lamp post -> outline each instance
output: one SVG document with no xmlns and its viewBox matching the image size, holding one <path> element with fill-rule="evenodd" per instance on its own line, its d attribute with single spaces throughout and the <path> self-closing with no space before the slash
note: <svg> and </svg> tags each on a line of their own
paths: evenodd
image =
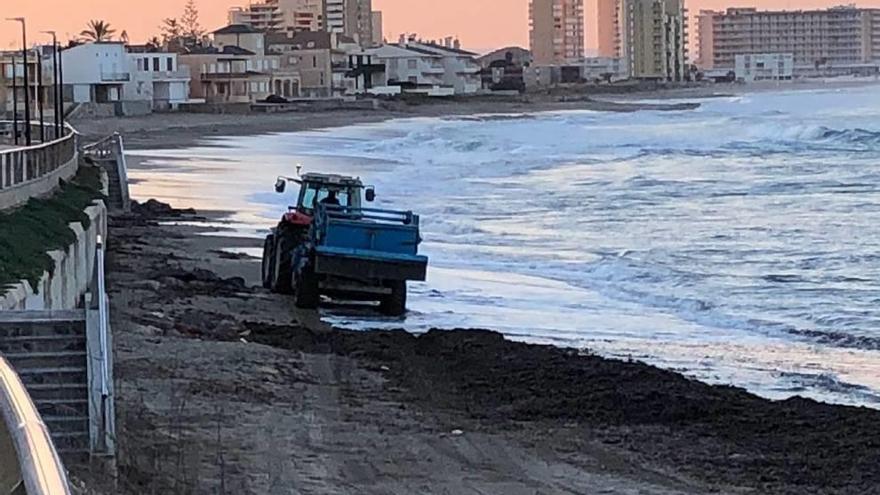
<svg viewBox="0 0 880 495">
<path fill-rule="evenodd" d="M 17 70 L 15 57 L 13 54 L 12 59 L 12 69 L 13 113 L 13 137 L 15 146 L 19 144 L 18 121 L 18 100 L 17 95 L 18 91 L 17 80 Z"/>
<path fill-rule="evenodd" d="M 44 31 L 43 34 L 48 34 L 52 36 L 53 56 L 53 99 L 54 132 L 54 138 L 57 139 L 61 137 L 61 130 L 59 116 L 59 110 L 61 105 L 59 104 L 60 96 L 59 98 L 60 92 L 58 80 L 58 48 L 56 32 L 54 31 Z"/>
<path fill-rule="evenodd" d="M 22 49 L 24 80 L 23 89 L 24 87 L 24 98 L 25 102 L 24 106 L 25 110 L 25 138 L 27 146 L 31 146 L 30 112 L 29 103 L 30 98 L 29 94 L 28 79 L 28 63 L 27 50 L 26 27 L 26 23 L 25 18 L 21 17 L 16 18 L 9 18 L 6 20 L 20 22 L 22 27 Z"/>
<path fill-rule="evenodd" d="M 44 115 L 43 84 L 42 79 L 42 49 L 37 49 L 35 54 L 36 58 L 36 76 L 37 80 L 36 91 L 36 101 L 38 105 L 38 112 L 40 123 L 40 137 L 41 143 L 45 143 L 46 138 L 45 134 Z"/>
</svg>

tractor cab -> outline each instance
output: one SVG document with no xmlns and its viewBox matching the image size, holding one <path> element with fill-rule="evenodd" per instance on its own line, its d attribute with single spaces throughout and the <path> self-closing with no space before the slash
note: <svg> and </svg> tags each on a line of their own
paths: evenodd
<svg viewBox="0 0 880 495">
<path fill-rule="evenodd" d="M 375 197 L 374 187 L 365 187 L 359 178 L 355 178 L 338 175 L 309 173 L 295 179 L 281 177 L 276 184 L 276 192 L 284 193 L 287 182 L 294 182 L 300 185 L 300 189 L 296 206 L 290 208 L 297 212 L 310 217 L 314 215 L 315 211 L 320 204 L 336 205 L 356 209 L 362 208 L 362 191 L 366 191 L 364 195 L 367 202 L 372 202 Z"/>
</svg>

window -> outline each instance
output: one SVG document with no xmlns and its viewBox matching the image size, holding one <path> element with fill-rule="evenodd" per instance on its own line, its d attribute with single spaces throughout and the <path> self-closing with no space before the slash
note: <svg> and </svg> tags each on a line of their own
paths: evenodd
<svg viewBox="0 0 880 495">
<path fill-rule="evenodd" d="M 407 64 L 408 64 L 408 68 L 412 70 L 417 69 L 418 65 L 418 61 L 415 59 L 408 59 Z"/>
<path fill-rule="evenodd" d="M 154 57 L 153 60 L 153 70 L 154 72 L 158 72 L 160 69 L 160 58 L 156 57 Z"/>
<path fill-rule="evenodd" d="M 317 57 L 315 56 L 312 57 L 313 64 L 313 68 L 316 68 L 317 66 Z"/>
<path fill-rule="evenodd" d="M 316 184 L 308 184 L 304 192 L 302 205 L 306 208 L 313 209 L 317 205 L 329 195 L 329 189 L 321 188 Z M 337 199 L 339 200 L 340 206 L 349 206 L 350 202 L 350 192 L 347 190 L 337 190 Z"/>
<path fill-rule="evenodd" d="M 170 72 L 174 70 L 173 65 L 173 58 L 169 57 L 167 58 L 166 59 L 166 70 Z"/>
</svg>

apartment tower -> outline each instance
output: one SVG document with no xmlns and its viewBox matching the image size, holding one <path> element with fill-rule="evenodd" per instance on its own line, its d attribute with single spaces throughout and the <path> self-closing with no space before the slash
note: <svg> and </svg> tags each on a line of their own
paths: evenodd
<svg viewBox="0 0 880 495">
<path fill-rule="evenodd" d="M 560 65 L 576 63 L 584 58 L 584 7 L 583 0 L 530 0 L 529 8 L 530 18 L 530 45 L 535 65 Z"/>
<path fill-rule="evenodd" d="M 684 81 L 687 75 L 687 20 L 683 0 L 622 0 L 620 12 L 620 44 L 623 55 L 632 78 L 662 81 Z"/>
<path fill-rule="evenodd" d="M 354 39 L 363 47 L 370 47 L 373 42 L 373 28 L 372 5 L 371 0 L 324 0 L 324 18 L 327 31 L 344 34 Z"/>
<path fill-rule="evenodd" d="M 697 24 L 698 28 L 699 64 L 704 69 L 733 69 L 737 55 L 771 54 L 793 54 L 795 68 L 806 68 L 823 66 L 841 68 L 880 63 L 880 9 L 860 9 L 853 6 L 844 6 L 821 10 L 793 11 L 759 11 L 754 8 L 731 8 L 724 12 L 701 11 Z"/>
<path fill-rule="evenodd" d="M 248 26 L 265 32 L 284 32 L 289 35 L 301 31 L 317 31 L 323 29 L 323 11 L 322 0 L 266 0 L 262 2 L 255 2 L 243 8 L 239 7 L 230 9 L 228 19 L 230 25 L 239 24 Z"/>
<path fill-rule="evenodd" d="M 620 20 L 619 13 L 621 0 L 597 0 L 597 19 L 598 27 L 597 31 L 598 41 L 598 57 L 615 58 L 620 57 L 620 41 L 619 37 L 620 27 Z"/>
<path fill-rule="evenodd" d="M 381 46 L 384 42 L 384 38 L 383 15 L 381 11 L 374 11 L 371 13 L 372 31 L 372 42 L 373 46 Z"/>
</svg>

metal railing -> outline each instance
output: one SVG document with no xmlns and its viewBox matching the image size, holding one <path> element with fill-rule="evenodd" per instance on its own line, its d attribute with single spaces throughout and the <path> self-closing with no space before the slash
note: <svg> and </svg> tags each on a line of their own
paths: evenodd
<svg viewBox="0 0 880 495">
<path fill-rule="evenodd" d="M 123 138 L 119 133 L 115 133 L 97 142 L 82 147 L 83 156 L 97 161 L 106 163 L 112 161 L 113 170 L 107 170 L 108 174 L 114 173 L 118 179 L 118 186 L 120 189 L 120 197 L 123 211 L 130 211 L 130 198 L 128 186 L 127 169 L 127 165 L 125 157 L 125 151 Z"/>
<path fill-rule="evenodd" d="M 19 147 L 6 150 L 0 150 L 0 197 L 6 190 L 39 180 L 55 171 L 75 158 L 77 153 L 76 139 L 77 135 L 74 129 L 67 125 L 62 136 L 47 142 L 26 147 Z M 22 143 L 24 132 L 24 124 L 19 122 L 17 126 L 11 121 L 0 121 L 0 136 L 11 146 L 17 133 Z M 54 137 L 54 125 L 46 123 L 42 130 L 47 135 L 47 140 Z M 40 136 L 40 123 L 31 123 L 31 136 Z"/>
<path fill-rule="evenodd" d="M 89 385 L 90 449 L 93 454 L 115 456 L 115 414 L 112 351 L 110 328 L 109 303 L 105 282 L 105 254 L 103 240 L 99 234 L 96 243 L 94 276 L 87 315 L 87 345 L 89 358 L 88 363 L 90 380 Z"/>
<path fill-rule="evenodd" d="M 10 494 L 45 495 L 70 495 L 70 491 L 65 469 L 55 449 L 48 431 L 22 382 L 14 370 L 4 358 L 0 357 L 0 421 L 0 449 L 0 481 L 7 485 L 0 488 Z M 4 446 L 4 436 L 9 440 Z M 17 464 L 9 465 L 10 459 Z"/>
</svg>

